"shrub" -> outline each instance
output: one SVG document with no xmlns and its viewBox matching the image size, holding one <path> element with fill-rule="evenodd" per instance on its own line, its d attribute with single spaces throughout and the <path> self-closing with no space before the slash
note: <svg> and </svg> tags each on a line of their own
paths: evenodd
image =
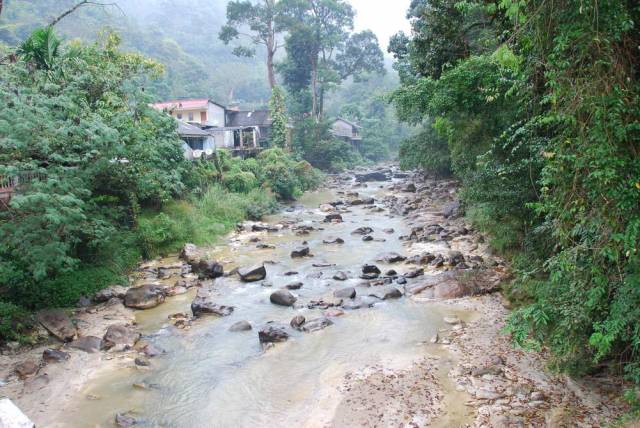
<svg viewBox="0 0 640 428">
<path fill-rule="evenodd" d="M 26 335 L 33 326 L 33 321 L 27 311 L 20 307 L 14 304 L 6 302 L 0 300 L 0 342 L 17 341 L 23 342 L 27 340 Z"/>
</svg>

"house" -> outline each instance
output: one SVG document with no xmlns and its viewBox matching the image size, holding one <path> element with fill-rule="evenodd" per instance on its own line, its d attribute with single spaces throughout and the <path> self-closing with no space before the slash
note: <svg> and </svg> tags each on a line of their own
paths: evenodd
<svg viewBox="0 0 640 428">
<path fill-rule="evenodd" d="M 210 133 L 197 126 L 178 120 L 178 133 L 183 141 L 183 146 L 185 157 L 190 160 L 211 156 L 216 148 L 214 136 Z"/>
<path fill-rule="evenodd" d="M 350 144 L 355 148 L 359 148 L 362 142 L 362 138 L 360 135 L 360 131 L 362 127 L 354 123 L 342 118 L 336 118 L 331 127 L 331 132 L 334 137 L 344 141 Z"/>
<path fill-rule="evenodd" d="M 179 121 L 179 134 L 186 143 L 185 154 L 186 158 L 200 157 L 203 151 L 208 154 L 208 150 L 225 149 L 230 151 L 235 155 L 243 156 L 252 155 L 258 152 L 270 134 L 271 124 L 268 111 L 243 112 L 231 109 L 208 99 L 189 99 L 163 102 L 152 104 L 153 108 L 166 112 Z"/>
<path fill-rule="evenodd" d="M 202 99 L 190 99 L 162 102 L 151 105 L 158 110 L 165 111 L 175 118 L 182 121 L 192 124 L 196 124 L 200 126 L 219 127 L 224 127 L 226 124 L 225 120 L 226 111 L 226 107 L 211 100 L 206 98 Z"/>
</svg>

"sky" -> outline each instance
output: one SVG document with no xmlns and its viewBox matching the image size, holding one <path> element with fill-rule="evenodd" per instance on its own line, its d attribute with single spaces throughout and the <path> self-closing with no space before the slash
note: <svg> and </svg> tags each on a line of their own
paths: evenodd
<svg viewBox="0 0 640 428">
<path fill-rule="evenodd" d="M 386 53 L 390 37 L 399 31 L 409 32 L 410 28 L 409 22 L 406 18 L 406 13 L 409 7 L 411 0 L 349 0 L 357 13 L 355 21 L 355 27 L 356 31 L 361 31 L 367 29 L 372 30 L 378 37 L 382 50 Z"/>
</svg>

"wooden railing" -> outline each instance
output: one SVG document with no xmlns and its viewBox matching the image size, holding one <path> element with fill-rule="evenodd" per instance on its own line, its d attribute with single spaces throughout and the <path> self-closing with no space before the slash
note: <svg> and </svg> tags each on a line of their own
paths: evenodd
<svg viewBox="0 0 640 428">
<path fill-rule="evenodd" d="M 8 204 L 12 195 L 19 186 L 27 184 L 36 180 L 42 180 L 45 178 L 45 174 L 39 172 L 28 171 L 22 172 L 12 175 L 0 175 L 0 208 Z"/>
</svg>

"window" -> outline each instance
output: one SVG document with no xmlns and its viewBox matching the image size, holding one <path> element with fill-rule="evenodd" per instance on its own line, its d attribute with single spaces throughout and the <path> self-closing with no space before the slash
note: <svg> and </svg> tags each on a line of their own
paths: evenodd
<svg viewBox="0 0 640 428">
<path fill-rule="evenodd" d="M 186 136 L 185 141 L 189 146 L 192 150 L 203 150 L 204 148 L 204 138 L 194 137 L 187 137 Z"/>
<path fill-rule="evenodd" d="M 188 118 L 189 122 L 193 122 L 194 118 L 194 115 L 191 111 L 188 115 Z"/>
<path fill-rule="evenodd" d="M 183 117 L 182 113 L 178 113 L 177 115 L 177 119 L 181 120 Z"/>
</svg>

